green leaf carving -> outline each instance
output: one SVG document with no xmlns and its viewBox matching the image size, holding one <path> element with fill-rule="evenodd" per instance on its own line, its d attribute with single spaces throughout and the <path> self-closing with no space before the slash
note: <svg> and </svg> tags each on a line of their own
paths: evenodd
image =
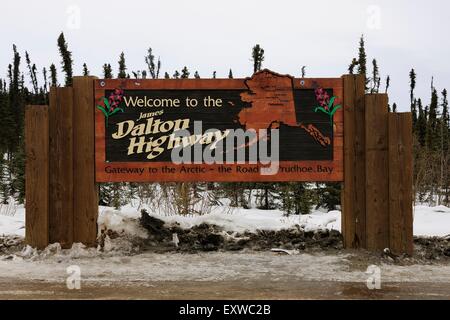
<svg viewBox="0 0 450 320">
<path fill-rule="evenodd" d="M 117 108 L 114 110 L 109 114 L 110 116 L 115 114 L 119 112 L 124 112 L 123 109 L 119 108 Z"/>
<path fill-rule="evenodd" d="M 320 111 L 326 114 L 330 114 L 322 107 L 318 107 L 316 108 L 315 108 L 314 112 Z"/>
<path fill-rule="evenodd" d="M 110 105 L 108 99 L 105 97 L 103 97 L 103 101 L 105 105 L 107 108 L 108 109 L 110 109 Z"/>
<path fill-rule="evenodd" d="M 97 108 L 102 111 L 106 118 L 107 116 L 108 118 L 108 113 L 107 112 L 102 106 L 98 105 L 97 104 Z"/>
<path fill-rule="evenodd" d="M 337 110 L 341 108 L 342 106 L 341 105 L 337 105 L 337 107 L 336 105 L 332 111 L 331 110 L 330 116 L 333 116 Z"/>
<path fill-rule="evenodd" d="M 334 95 L 330 100 L 328 106 L 330 110 L 331 110 L 334 104 L 334 102 L 336 98 Z"/>
</svg>

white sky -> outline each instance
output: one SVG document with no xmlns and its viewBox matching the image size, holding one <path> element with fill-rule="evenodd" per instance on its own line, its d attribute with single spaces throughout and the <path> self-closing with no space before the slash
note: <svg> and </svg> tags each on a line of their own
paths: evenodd
<svg viewBox="0 0 450 320">
<path fill-rule="evenodd" d="M 171 74 L 187 65 L 192 75 L 197 69 L 202 77 L 209 77 L 215 69 L 219 77 L 226 77 L 231 67 L 235 77 L 249 76 L 253 70 L 250 55 L 252 46 L 258 42 L 266 51 L 266 59 L 263 66 L 278 72 L 299 76 L 301 65 L 307 65 L 307 77 L 338 77 L 347 72 L 348 65 L 357 52 L 358 41 L 361 34 L 365 34 L 369 64 L 375 56 L 379 63 L 383 79 L 389 73 L 391 77 L 390 102 L 397 102 L 400 110 L 409 110 L 409 96 L 408 73 L 413 66 L 418 74 L 418 84 L 417 95 L 423 97 L 428 104 L 431 76 L 435 76 L 435 85 L 440 92 L 445 87 L 450 90 L 450 71 L 448 65 L 450 54 L 450 44 L 448 36 L 450 29 L 450 2 L 445 0 L 422 1 L 390 0 L 357 1 L 343 0 L 300 1 L 278 0 L 229 0 L 225 1 L 197 0 L 184 1 L 180 0 L 151 1 L 135 0 L 122 1 L 114 0 L 51 0 L 29 1 L 16 0 L 3 2 L 0 14 L 1 43 L 0 48 L 0 77 L 5 77 L 7 67 L 12 57 L 12 44 L 15 43 L 22 54 L 27 50 L 40 71 L 54 62 L 59 67 L 59 58 L 56 43 L 59 32 L 64 31 L 75 62 L 75 74 L 81 74 L 82 64 L 86 62 L 92 74 L 101 76 L 101 66 L 106 62 L 111 63 L 116 74 L 118 57 L 121 51 L 125 52 L 129 71 L 145 69 L 144 56 L 148 47 L 152 47 L 155 54 L 161 56 L 163 70 Z"/>
</svg>

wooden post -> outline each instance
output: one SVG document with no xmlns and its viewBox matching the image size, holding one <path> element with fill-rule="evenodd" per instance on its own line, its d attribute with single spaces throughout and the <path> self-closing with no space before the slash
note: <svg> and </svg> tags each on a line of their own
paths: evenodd
<svg viewBox="0 0 450 320">
<path fill-rule="evenodd" d="M 361 75 L 343 75 L 344 87 L 344 186 L 342 194 L 342 227 L 345 248 L 366 248 L 366 206 L 365 183 L 365 77 Z"/>
<path fill-rule="evenodd" d="M 31 246 L 42 249 L 48 245 L 49 241 L 49 234 L 48 230 L 49 226 L 48 214 L 49 188 L 48 180 L 49 166 L 49 135 L 48 106 L 27 106 L 25 113 L 26 177 L 26 224 L 25 228 L 26 234 L 26 243 Z"/>
<path fill-rule="evenodd" d="M 413 214 L 412 210 L 413 194 L 412 186 L 413 182 L 413 156 L 412 127 L 412 117 L 411 113 L 389 113 L 389 205 L 390 247 L 391 251 L 397 254 L 401 254 L 406 253 L 412 256 L 413 250 Z"/>
<path fill-rule="evenodd" d="M 366 138 L 366 217 L 367 249 L 373 251 L 382 250 L 389 247 L 389 176 L 388 151 L 388 96 L 385 94 L 376 94 L 372 95 L 366 95 L 366 110 L 365 114 Z"/>
<path fill-rule="evenodd" d="M 59 242 L 63 248 L 70 248 L 73 242 L 73 221 L 74 217 L 73 212 L 73 132 L 72 128 L 73 110 L 73 91 L 71 87 L 63 88 L 52 87 L 50 91 L 49 123 L 50 137 L 50 179 L 49 224 L 49 239 L 50 243 Z"/>
<path fill-rule="evenodd" d="M 90 246 L 95 245 L 97 234 L 98 198 L 98 189 L 95 182 L 95 136 L 94 113 L 95 104 L 94 97 L 94 77 L 74 77 L 73 84 L 74 105 L 73 122 L 73 149 L 74 161 L 73 174 L 74 186 L 73 190 L 74 204 L 74 241 L 83 243 Z"/>
</svg>

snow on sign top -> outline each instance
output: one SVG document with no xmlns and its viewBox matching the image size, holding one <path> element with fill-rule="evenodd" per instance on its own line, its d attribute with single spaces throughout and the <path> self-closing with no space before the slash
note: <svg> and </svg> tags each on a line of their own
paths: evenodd
<svg viewBox="0 0 450 320">
<path fill-rule="evenodd" d="M 342 104 L 343 86 L 342 79 L 296 79 L 287 75 L 281 75 L 268 70 L 263 70 L 246 79 L 142 79 L 137 80 L 123 79 L 96 80 L 95 87 L 96 153 L 96 177 L 98 182 L 209 181 L 343 181 L 343 119 Z"/>
</svg>

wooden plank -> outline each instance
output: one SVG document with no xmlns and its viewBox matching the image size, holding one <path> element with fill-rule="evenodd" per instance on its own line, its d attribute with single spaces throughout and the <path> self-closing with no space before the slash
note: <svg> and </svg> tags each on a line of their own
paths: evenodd
<svg viewBox="0 0 450 320">
<path fill-rule="evenodd" d="M 73 126 L 73 141 L 74 165 L 73 169 L 74 181 L 74 241 L 83 243 L 87 245 L 92 246 L 96 244 L 97 230 L 98 204 L 98 188 L 95 182 L 95 154 L 94 119 L 94 77 L 74 77 L 73 85 L 74 103 Z"/>
<path fill-rule="evenodd" d="M 411 113 L 389 113 L 389 204 L 390 250 L 396 254 L 405 254 L 413 255 L 413 214 L 412 207 L 413 199 L 412 180 L 413 170 L 412 118 Z"/>
<path fill-rule="evenodd" d="M 365 81 L 364 76 L 360 75 L 343 75 L 344 87 L 344 185 L 341 202 L 342 206 L 342 226 L 345 248 L 366 248 L 366 210 L 365 187 L 365 128 L 364 124 L 365 120 Z"/>
<path fill-rule="evenodd" d="M 50 243 L 59 242 L 63 248 L 71 248 L 73 241 L 73 132 L 72 128 L 73 106 L 73 91 L 71 87 L 63 88 L 52 87 L 50 91 L 49 123 L 50 139 L 50 183 L 49 220 L 49 239 Z"/>
<path fill-rule="evenodd" d="M 49 164 L 48 166 L 49 147 L 48 106 L 27 106 L 25 114 L 26 173 L 26 243 L 31 246 L 41 249 L 46 247 L 49 243 L 48 222 L 49 180 Z"/>
<path fill-rule="evenodd" d="M 376 94 L 374 95 L 366 95 L 366 110 L 365 114 L 366 138 L 366 220 L 367 245 L 367 249 L 373 251 L 382 250 L 389 247 L 389 183 L 388 179 L 389 175 L 388 156 L 388 96 L 385 94 Z"/>
<path fill-rule="evenodd" d="M 95 81 L 95 90 L 112 90 L 119 87 L 125 90 L 144 89 L 164 89 L 175 90 L 180 89 L 187 90 L 204 89 L 239 90 L 246 90 L 245 80 L 249 78 L 240 78 L 230 79 L 225 79 L 131 79 L 99 79 Z M 343 85 L 340 78 L 294 78 L 294 89 L 301 89 L 319 85 L 324 88 L 335 88 Z"/>
</svg>

